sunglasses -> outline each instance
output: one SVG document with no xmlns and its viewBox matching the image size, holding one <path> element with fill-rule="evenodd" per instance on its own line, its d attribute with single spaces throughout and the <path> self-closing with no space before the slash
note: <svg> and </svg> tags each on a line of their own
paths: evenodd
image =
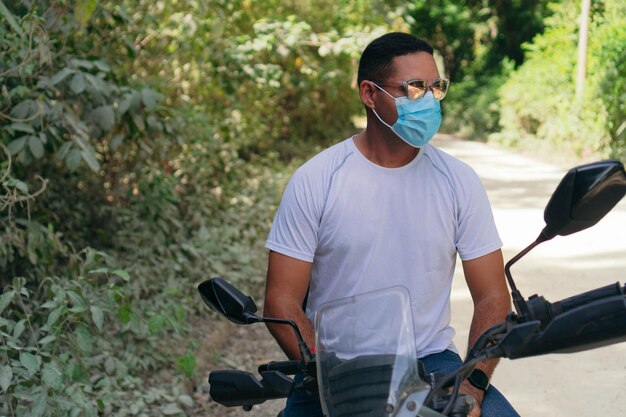
<svg viewBox="0 0 626 417">
<path fill-rule="evenodd" d="M 400 84 L 393 84 L 377 83 L 377 85 L 402 87 L 404 90 L 406 95 L 409 100 L 420 100 L 428 91 L 432 91 L 434 97 L 438 102 L 446 96 L 450 80 L 438 78 L 430 82 L 423 80 L 410 80 L 404 81 Z"/>
</svg>

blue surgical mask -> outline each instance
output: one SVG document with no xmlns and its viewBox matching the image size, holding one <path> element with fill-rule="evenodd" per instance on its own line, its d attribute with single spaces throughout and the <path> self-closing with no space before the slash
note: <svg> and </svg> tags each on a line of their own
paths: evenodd
<svg viewBox="0 0 626 417">
<path fill-rule="evenodd" d="M 387 94 L 394 100 L 396 107 L 398 116 L 397 120 L 393 125 L 389 125 L 372 109 L 374 113 L 382 123 L 391 129 L 394 133 L 408 144 L 416 148 L 420 148 L 427 144 L 438 130 L 441 123 L 441 110 L 439 101 L 435 100 L 433 94 L 430 90 L 421 99 L 415 100 L 410 100 L 405 96 L 396 98 L 380 87 L 375 84 L 379 89 Z"/>
</svg>

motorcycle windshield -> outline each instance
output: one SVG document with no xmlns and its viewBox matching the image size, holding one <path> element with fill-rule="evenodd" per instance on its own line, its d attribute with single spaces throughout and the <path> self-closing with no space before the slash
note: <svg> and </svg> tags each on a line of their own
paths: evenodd
<svg viewBox="0 0 626 417">
<path fill-rule="evenodd" d="M 315 317 L 317 372 L 321 405 L 327 417 L 385 417 L 416 416 L 428 392 L 430 386 L 421 379 L 418 370 L 410 302 L 408 291 L 403 287 L 393 287 L 329 302 L 320 308 Z"/>
</svg>

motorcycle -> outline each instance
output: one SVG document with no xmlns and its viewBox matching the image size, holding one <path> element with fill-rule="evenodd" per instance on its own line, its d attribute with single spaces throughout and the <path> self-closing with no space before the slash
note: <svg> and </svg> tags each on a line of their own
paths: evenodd
<svg viewBox="0 0 626 417">
<path fill-rule="evenodd" d="M 545 226 L 535 241 L 506 263 L 505 272 L 515 310 L 510 312 L 504 320 L 484 332 L 470 350 L 462 366 L 451 374 L 427 374 L 416 357 L 408 291 L 401 287 L 394 287 L 330 302 L 322 306 L 315 316 L 314 324 L 316 336 L 314 352 L 307 346 L 296 324 L 289 320 L 257 316 L 255 302 L 219 276 L 198 285 L 201 297 L 208 306 L 236 324 L 273 323 L 291 326 L 298 341 L 302 359 L 267 363 L 258 368 L 260 379 L 251 373 L 237 370 L 212 371 L 209 376 L 210 395 L 213 400 L 227 407 L 241 406 L 248 411 L 267 400 L 285 398 L 295 390 L 318 392 L 324 414 L 329 417 L 460 417 L 468 415 L 473 405 L 473 398 L 459 394 L 459 386 L 472 372 L 478 362 L 493 358 L 516 359 L 552 353 L 574 353 L 626 341 L 626 285 L 616 283 L 592 290 L 555 302 L 536 294 L 525 299 L 515 284 L 511 272 L 512 265 L 541 243 L 560 235 L 565 236 L 593 226 L 607 214 L 626 194 L 626 173 L 620 161 L 608 160 L 575 167 L 565 175 L 555 190 L 544 211 Z M 381 322 L 371 311 L 385 311 L 386 322 Z M 341 332 L 329 330 L 328 322 Z M 295 382 L 294 374 L 305 375 Z"/>
</svg>

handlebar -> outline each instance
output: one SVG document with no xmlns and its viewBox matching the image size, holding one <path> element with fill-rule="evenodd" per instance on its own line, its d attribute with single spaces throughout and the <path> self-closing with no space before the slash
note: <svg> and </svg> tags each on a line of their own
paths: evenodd
<svg viewBox="0 0 626 417">
<path fill-rule="evenodd" d="M 570 297 L 557 302 L 551 303 L 546 300 L 541 296 L 534 295 L 529 298 L 527 304 L 532 318 L 541 321 L 542 326 L 546 326 L 554 318 L 562 314 L 591 303 L 615 296 L 624 296 L 626 287 L 622 288 L 619 282 L 609 285 Z"/>
<path fill-rule="evenodd" d="M 597 300 L 615 295 L 624 295 L 624 290 L 620 285 L 618 281 L 617 283 L 586 292 L 581 294 L 570 297 L 554 304 L 554 307 L 557 313 L 565 312 L 577 307 Z"/>
</svg>

